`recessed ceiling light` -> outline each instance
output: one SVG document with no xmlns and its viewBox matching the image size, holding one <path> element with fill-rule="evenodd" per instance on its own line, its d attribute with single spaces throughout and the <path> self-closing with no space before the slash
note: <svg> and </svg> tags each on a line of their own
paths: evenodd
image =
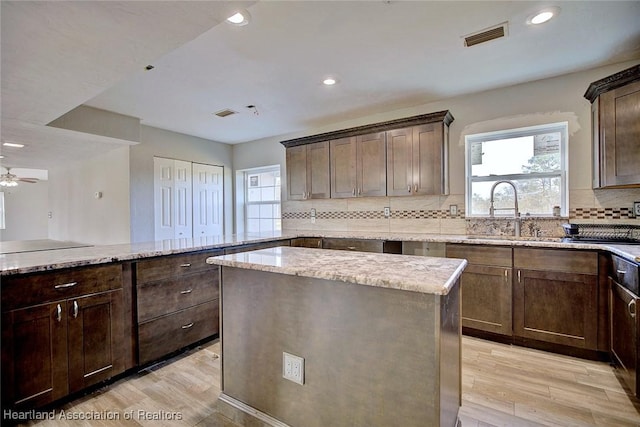
<svg viewBox="0 0 640 427">
<path fill-rule="evenodd" d="M 250 15 L 248 11 L 247 11 L 243 9 L 242 10 L 238 10 L 236 11 L 230 16 L 226 19 L 227 22 L 231 24 L 239 26 L 243 26 L 248 24 L 250 19 Z"/>
<path fill-rule="evenodd" d="M 24 146 L 24 144 L 15 143 L 9 142 L 5 142 L 4 141 L 3 146 L 10 147 L 19 148 L 23 148 Z"/>
<path fill-rule="evenodd" d="M 4 159 L 4 155 L 0 155 L 0 159 Z"/>
<path fill-rule="evenodd" d="M 332 77 L 328 77 L 323 80 L 323 84 L 328 86 L 335 85 L 337 82 L 338 81 L 334 78 Z"/>
<path fill-rule="evenodd" d="M 527 24 L 538 25 L 547 22 L 555 16 L 557 16 L 559 12 L 559 8 L 555 7 L 542 10 L 532 16 L 527 20 Z"/>
</svg>

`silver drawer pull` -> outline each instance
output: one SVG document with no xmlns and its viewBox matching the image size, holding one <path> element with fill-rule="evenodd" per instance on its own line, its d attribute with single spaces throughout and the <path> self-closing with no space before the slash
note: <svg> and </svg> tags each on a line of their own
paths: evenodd
<svg viewBox="0 0 640 427">
<path fill-rule="evenodd" d="M 78 282 L 71 282 L 69 283 L 57 285 L 54 286 L 55 289 L 63 289 L 72 287 L 78 284 L 76 283 Z"/>
<path fill-rule="evenodd" d="M 348 246 L 347 249 L 351 250 L 355 250 L 358 249 L 354 246 Z"/>
<path fill-rule="evenodd" d="M 636 316 L 636 302 L 635 300 L 631 300 L 628 305 L 628 311 L 631 318 L 635 318 Z"/>
<path fill-rule="evenodd" d="M 194 324 L 194 322 L 192 322 L 186 325 L 184 325 L 180 328 L 184 329 L 188 329 L 191 328 Z"/>
<path fill-rule="evenodd" d="M 73 305 L 73 317 L 76 318 L 77 318 L 79 309 L 77 301 L 74 300 Z"/>
<path fill-rule="evenodd" d="M 180 267 L 182 267 L 186 268 L 191 267 L 191 263 L 183 263 L 185 264 L 181 264 Z"/>
<path fill-rule="evenodd" d="M 62 309 L 60 304 L 57 304 L 56 313 L 56 320 L 59 322 L 61 322 L 62 318 Z"/>
<path fill-rule="evenodd" d="M 186 290 L 180 291 L 180 294 L 190 294 L 192 291 L 192 289 L 188 289 Z"/>
<path fill-rule="evenodd" d="M 625 275 L 626 274 L 626 270 L 618 270 L 617 268 L 616 272 L 621 275 Z"/>
</svg>

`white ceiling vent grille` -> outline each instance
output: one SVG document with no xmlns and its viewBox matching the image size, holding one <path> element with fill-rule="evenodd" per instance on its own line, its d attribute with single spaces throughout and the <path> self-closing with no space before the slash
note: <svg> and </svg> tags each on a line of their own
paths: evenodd
<svg viewBox="0 0 640 427">
<path fill-rule="evenodd" d="M 508 23 L 504 22 L 494 27 L 489 28 L 476 33 L 471 34 L 464 37 L 465 46 L 469 47 L 486 42 L 500 38 L 505 37 L 508 33 Z"/>
<path fill-rule="evenodd" d="M 225 117 L 235 114 L 237 114 L 237 112 L 230 109 L 225 109 L 214 113 L 216 116 L 224 118 Z"/>
</svg>

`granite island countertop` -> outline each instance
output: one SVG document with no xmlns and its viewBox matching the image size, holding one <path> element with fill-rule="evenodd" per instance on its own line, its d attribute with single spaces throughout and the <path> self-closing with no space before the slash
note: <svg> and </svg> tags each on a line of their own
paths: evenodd
<svg viewBox="0 0 640 427">
<path fill-rule="evenodd" d="M 504 246 L 594 250 L 608 251 L 634 262 L 640 262 L 640 245 L 625 245 L 582 243 L 566 243 L 557 238 L 523 238 L 515 239 L 503 236 L 484 236 L 450 235 L 422 233 L 355 232 L 292 231 L 288 232 L 264 233 L 257 234 L 251 233 L 220 236 L 212 236 L 200 239 L 180 239 L 141 243 L 91 246 L 87 247 L 0 254 L 0 276 L 38 272 L 121 261 L 129 261 L 151 257 L 214 249 L 221 249 L 240 245 L 301 237 L 322 237 L 372 239 L 404 241 L 455 243 Z"/>
<path fill-rule="evenodd" d="M 360 252 L 348 252 L 335 250 L 295 247 L 277 247 L 208 258 L 206 263 L 304 277 L 332 280 L 369 286 L 440 295 L 446 295 L 459 278 L 467 264 L 466 260 L 459 259 Z"/>
</svg>

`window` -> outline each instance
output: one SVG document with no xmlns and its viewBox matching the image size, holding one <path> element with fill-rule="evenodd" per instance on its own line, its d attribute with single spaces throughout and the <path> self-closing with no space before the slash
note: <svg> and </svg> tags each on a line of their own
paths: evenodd
<svg viewBox="0 0 640 427">
<path fill-rule="evenodd" d="M 567 196 L 567 122 L 479 134 L 469 135 L 465 137 L 467 178 L 466 203 L 469 216 L 488 216 L 490 209 L 490 194 L 492 186 L 498 181 L 505 180 L 513 182 L 517 189 L 520 215 L 545 216 L 552 216 L 554 206 L 560 206 L 562 216 L 567 214 L 568 209 Z M 495 187 L 494 198 L 495 215 L 513 216 L 514 196 L 512 186 L 505 184 L 501 184 Z"/>
<path fill-rule="evenodd" d="M 270 232 L 281 231 L 281 212 L 280 205 L 281 187 L 280 166 L 271 167 L 239 171 L 239 179 L 243 184 L 244 216 L 242 225 L 238 228 L 247 233 Z"/>
</svg>

